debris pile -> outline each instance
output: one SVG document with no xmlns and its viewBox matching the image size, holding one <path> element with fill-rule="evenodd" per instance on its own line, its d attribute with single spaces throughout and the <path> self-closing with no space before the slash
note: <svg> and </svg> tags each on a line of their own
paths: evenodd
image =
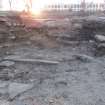
<svg viewBox="0 0 105 105">
<path fill-rule="evenodd" d="M 82 28 L 81 28 L 80 32 L 79 36 L 80 35 L 82 40 L 85 40 L 90 41 L 91 40 L 95 42 L 96 50 L 96 55 L 103 55 L 105 52 L 105 29 L 104 31 L 105 25 L 105 17 L 93 16 L 94 17 L 91 16 L 89 17 L 84 18 L 81 24 L 82 24 Z"/>
<path fill-rule="evenodd" d="M 14 17 L 13 13 L 11 17 L 11 15 L 9 16 L 5 16 L 1 18 L 0 19 L 0 41 L 1 43 L 5 43 L 9 42 L 9 43 L 13 42 L 17 43 L 16 42 L 20 43 L 18 42 L 23 42 L 23 40 L 25 44 L 25 42 L 28 43 L 29 41 L 29 44 L 32 43 L 39 45 L 46 46 L 47 46 L 47 45 L 52 47 L 56 45 L 55 41 L 53 45 L 53 43 L 54 39 L 52 42 L 52 38 L 51 40 L 49 36 L 48 37 L 47 27 L 46 27 L 42 25 L 40 25 L 40 22 L 38 22 L 35 20 L 31 18 L 27 19 L 28 18 L 22 19 L 24 18 L 19 16 L 21 15 L 15 15 Z M 39 26 L 37 25 L 38 23 L 39 25 Z"/>
<path fill-rule="evenodd" d="M 100 56 L 94 56 L 94 52 L 101 55 L 105 53 L 105 33 L 103 28 L 104 27 L 104 18 L 99 18 L 81 17 L 57 19 L 48 20 L 42 22 L 42 27 L 36 27 L 33 19 L 29 21 L 26 19 L 22 20 L 22 18 L 15 16 L 5 16 L 2 18 L 0 18 L 0 44 L 5 47 L 0 48 L 1 53 L 0 54 L 0 105 L 71 105 L 69 104 L 76 105 L 105 105 L 105 100 L 104 102 L 105 96 L 105 58 Z M 56 45 L 58 47 L 53 47 Z"/>
<path fill-rule="evenodd" d="M 20 20 L 19 16 L 2 16 L 4 17 L 0 16 L 0 42 L 5 42 L 11 40 L 15 40 L 17 36 L 16 34 L 18 34 L 18 38 L 19 36 L 19 32 L 22 31 L 23 33 L 24 29 L 23 31 L 24 27 L 22 23 L 21 22 L 21 18 Z"/>
</svg>

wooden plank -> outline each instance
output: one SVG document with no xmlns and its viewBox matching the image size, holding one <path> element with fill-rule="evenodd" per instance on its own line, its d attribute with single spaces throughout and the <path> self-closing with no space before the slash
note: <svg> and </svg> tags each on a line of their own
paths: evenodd
<svg viewBox="0 0 105 105">
<path fill-rule="evenodd" d="M 27 62 L 33 63 L 37 63 L 50 64 L 54 65 L 59 64 L 59 61 L 53 61 L 40 59 L 30 59 L 18 58 L 5 58 L 4 60 L 18 62 L 25 62 L 29 63 Z"/>
</svg>

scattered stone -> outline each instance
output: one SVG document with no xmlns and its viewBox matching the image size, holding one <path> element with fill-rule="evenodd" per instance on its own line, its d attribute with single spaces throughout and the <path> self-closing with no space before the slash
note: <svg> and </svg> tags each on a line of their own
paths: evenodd
<svg viewBox="0 0 105 105">
<path fill-rule="evenodd" d="M 15 83 L 10 83 L 9 88 L 8 86 L 9 97 L 12 99 L 21 94 L 32 88 L 33 88 L 34 85 L 33 84 L 29 84 Z"/>
<path fill-rule="evenodd" d="M 9 80 L 8 71 L 3 71 L 6 69 L 2 69 L 4 70 L 0 72 L 0 79 L 3 80 Z"/>
<path fill-rule="evenodd" d="M 8 84 L 8 82 L 4 82 L 0 81 L 0 88 L 3 88 L 7 86 Z"/>
<path fill-rule="evenodd" d="M 9 83 L 7 82 L 0 82 L 0 94 L 3 94 L 1 95 L 6 94 L 8 93 L 8 87 Z M 1 104 L 0 103 L 0 105 L 1 105 Z"/>
<path fill-rule="evenodd" d="M 16 75 L 12 72 L 8 72 L 8 77 L 10 78 L 14 78 L 15 76 Z"/>
<path fill-rule="evenodd" d="M 10 102 L 9 102 L 5 100 L 0 100 L 0 105 L 11 105 Z"/>
<path fill-rule="evenodd" d="M 86 55 L 76 54 L 78 55 L 72 55 L 76 58 L 75 59 L 79 60 L 83 62 L 89 62 L 94 61 L 94 58 L 90 56 Z"/>
<path fill-rule="evenodd" d="M 105 105 L 105 102 L 101 99 L 99 99 L 96 103 L 95 105 Z"/>
<path fill-rule="evenodd" d="M 27 45 L 31 45 L 31 41 L 27 41 L 26 43 Z"/>
<path fill-rule="evenodd" d="M 105 36 L 103 35 L 95 35 L 95 39 L 100 42 L 105 42 Z"/>
<path fill-rule="evenodd" d="M 48 99 L 49 105 L 65 105 L 64 100 L 64 98 L 60 97 L 58 98 L 54 98 Z"/>
<path fill-rule="evenodd" d="M 16 39 L 16 36 L 10 36 L 9 39 L 14 40 Z"/>
<path fill-rule="evenodd" d="M 1 96 L 8 94 L 8 88 L 6 87 L 2 88 L 0 88 L 0 95 L 3 95 Z M 1 104 L 0 103 L 0 105 L 1 105 Z"/>
<path fill-rule="evenodd" d="M 16 63 L 12 61 L 2 61 L 0 64 L 0 66 L 6 66 L 7 67 L 12 66 Z"/>
<path fill-rule="evenodd" d="M 105 55 L 105 43 L 99 43 L 96 48 L 95 56 L 96 55 L 97 56 L 101 56 Z"/>
<path fill-rule="evenodd" d="M 56 88 L 57 87 L 60 87 L 67 86 L 67 82 L 65 81 L 59 81 L 55 83 Z"/>
<path fill-rule="evenodd" d="M 105 43 L 101 43 L 96 47 L 101 48 L 105 48 Z"/>
<path fill-rule="evenodd" d="M 19 100 L 17 100 L 13 102 L 12 101 L 11 105 L 27 105 L 25 103 Z"/>
<path fill-rule="evenodd" d="M 43 102 L 41 102 L 43 101 L 33 97 L 28 97 L 30 98 L 27 97 L 28 98 L 24 100 L 25 105 L 47 105 Z"/>
<path fill-rule="evenodd" d="M 81 29 L 82 28 L 82 24 L 79 23 L 75 23 L 74 26 L 74 28 L 79 29 Z"/>
</svg>

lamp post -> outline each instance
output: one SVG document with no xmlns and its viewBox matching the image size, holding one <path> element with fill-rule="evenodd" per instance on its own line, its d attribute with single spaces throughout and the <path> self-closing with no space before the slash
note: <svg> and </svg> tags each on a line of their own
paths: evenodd
<svg viewBox="0 0 105 105">
<path fill-rule="evenodd" d="M 83 11 L 85 12 L 86 10 L 86 1 L 84 0 L 82 0 L 81 4 L 82 10 Z"/>
</svg>

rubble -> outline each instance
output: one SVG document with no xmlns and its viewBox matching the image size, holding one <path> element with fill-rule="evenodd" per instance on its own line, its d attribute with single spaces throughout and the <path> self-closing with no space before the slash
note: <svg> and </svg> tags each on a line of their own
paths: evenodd
<svg viewBox="0 0 105 105">
<path fill-rule="evenodd" d="M 36 27 L 38 23 L 34 24 L 36 20 L 32 19 L 28 27 L 28 20 L 26 27 L 25 24 L 21 23 L 21 19 L 15 17 L 12 21 L 10 16 L 0 22 L 5 26 L 1 25 L 0 30 L 0 43 L 2 47 L 0 47 L 0 79 L 1 80 L 0 85 L 0 97 L 1 101 L 0 105 L 4 104 L 5 105 L 9 102 L 10 105 L 45 105 L 68 105 L 73 104 L 71 105 L 99 104 L 103 104 L 105 97 L 105 67 L 105 58 L 104 60 L 105 49 L 104 24 L 104 18 L 80 17 L 69 17 L 65 20 L 64 18 L 59 20 L 53 19 L 47 21 L 43 21 L 43 27 L 38 28 L 41 24 L 37 27 Z M 96 51 L 98 53 L 100 52 L 104 54 L 101 56 L 95 56 Z M 56 47 L 48 47 L 50 46 L 59 45 Z M 3 101 L 7 99 L 9 101 Z M 26 21 L 24 18 L 24 23 Z M 101 97 L 101 101 L 99 101 Z M 104 49 L 102 50 L 99 49 Z"/>
<path fill-rule="evenodd" d="M 10 102 L 5 100 L 0 100 L 0 105 L 10 105 Z"/>
<path fill-rule="evenodd" d="M 0 61 L 0 66 L 6 66 L 7 67 L 12 66 L 16 63 L 12 61 L 2 61 L 1 63 Z"/>
<path fill-rule="evenodd" d="M 96 41 L 101 42 L 105 42 L 105 36 L 103 35 L 95 35 L 95 37 Z"/>
<path fill-rule="evenodd" d="M 10 83 L 8 87 L 8 91 L 10 99 L 13 99 L 17 96 L 27 91 L 28 90 L 32 89 L 34 85 L 33 84 L 29 84 L 17 83 Z"/>
<path fill-rule="evenodd" d="M 91 62 L 96 60 L 92 57 L 91 56 L 78 54 L 79 55 L 75 54 L 77 55 L 72 55 L 76 58 L 75 59 L 85 62 Z"/>
<path fill-rule="evenodd" d="M 6 71 L 3 69 L 4 70 L 0 72 L 0 79 L 3 80 L 9 80 L 10 76 L 9 78 L 8 71 Z"/>
<path fill-rule="evenodd" d="M 0 94 L 2 95 L 6 95 L 7 93 L 10 100 L 11 100 L 25 92 L 33 88 L 34 86 L 34 84 L 30 83 L 32 84 L 28 84 L 20 83 L 10 82 L 2 81 L 0 84 Z"/>
<path fill-rule="evenodd" d="M 11 105 L 27 105 L 25 103 L 19 100 L 18 101 L 12 102 Z"/>
<path fill-rule="evenodd" d="M 8 94 L 8 88 L 7 90 L 9 83 L 7 82 L 0 81 L 0 94 L 4 95 L 7 94 Z"/>
</svg>

